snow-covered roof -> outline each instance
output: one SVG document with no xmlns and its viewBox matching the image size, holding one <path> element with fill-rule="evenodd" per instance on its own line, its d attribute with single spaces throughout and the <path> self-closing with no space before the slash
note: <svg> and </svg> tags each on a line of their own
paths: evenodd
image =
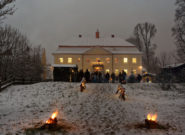
<svg viewBox="0 0 185 135">
<path fill-rule="evenodd" d="M 109 51 L 113 54 L 143 54 L 135 47 L 102 47 L 105 49 Z"/>
<path fill-rule="evenodd" d="M 82 54 L 88 50 L 92 48 L 93 47 L 60 47 L 60 45 L 54 53 L 55 54 Z"/>
<path fill-rule="evenodd" d="M 83 47 L 84 46 L 77 47 L 79 46 L 72 46 L 74 47 L 68 46 L 70 47 L 64 46 L 59 46 L 58 49 L 52 54 L 82 54 L 89 50 L 93 48 L 92 46 L 90 47 L 85 46 Z M 122 46 L 121 48 L 121 46 L 113 47 L 109 46 L 111 47 L 105 46 L 107 47 L 101 47 L 108 51 L 112 53 L 113 54 L 142 54 L 135 46 L 131 47 L 126 47 Z"/>
<path fill-rule="evenodd" d="M 73 38 L 69 40 L 68 41 L 63 43 L 62 45 L 73 46 L 98 46 L 96 45 L 101 46 L 134 46 L 134 45 L 128 42 L 123 39 L 118 37 L 110 38 L 96 38 L 88 37 L 84 37 L 78 38 L 80 37 L 76 37 L 74 38 Z"/>
<path fill-rule="evenodd" d="M 143 67 L 142 67 L 142 71 L 148 71 Z"/>
<path fill-rule="evenodd" d="M 173 68 L 178 67 L 184 64 L 185 64 L 185 63 L 172 63 L 174 64 L 170 64 L 163 67 L 164 68 L 170 68 L 168 67 Z"/>
<path fill-rule="evenodd" d="M 61 64 L 53 64 L 52 67 L 77 67 L 77 65 L 73 65 Z"/>
</svg>

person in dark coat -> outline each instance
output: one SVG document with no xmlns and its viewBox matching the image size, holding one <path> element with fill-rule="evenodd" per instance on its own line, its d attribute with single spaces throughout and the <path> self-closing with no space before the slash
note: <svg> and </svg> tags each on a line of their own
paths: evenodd
<svg viewBox="0 0 185 135">
<path fill-rule="evenodd" d="M 138 74 L 137 78 L 139 84 L 142 78 L 140 74 Z"/>
<path fill-rule="evenodd" d="M 79 77 L 79 81 L 81 81 L 84 76 L 83 70 L 80 70 Z"/>
<path fill-rule="evenodd" d="M 125 80 L 126 74 L 127 73 L 123 70 L 122 69 L 122 74 L 123 80 Z"/>
<path fill-rule="evenodd" d="M 112 81 L 112 83 L 115 83 L 115 76 L 114 71 L 111 75 Z"/>
<path fill-rule="evenodd" d="M 121 83 L 123 77 L 122 76 L 121 71 L 119 74 L 119 83 Z"/>
<path fill-rule="evenodd" d="M 110 76 L 108 72 L 107 72 L 105 77 L 106 81 L 106 83 L 109 83 L 109 80 Z"/>
<path fill-rule="evenodd" d="M 91 73 L 87 70 L 89 69 L 86 69 L 85 76 L 86 82 L 89 82 L 90 74 Z"/>
<path fill-rule="evenodd" d="M 103 82 L 102 81 L 102 76 L 101 72 L 98 73 L 99 83 Z"/>
<path fill-rule="evenodd" d="M 148 84 L 149 82 L 149 78 L 147 76 L 146 80 Z"/>
</svg>

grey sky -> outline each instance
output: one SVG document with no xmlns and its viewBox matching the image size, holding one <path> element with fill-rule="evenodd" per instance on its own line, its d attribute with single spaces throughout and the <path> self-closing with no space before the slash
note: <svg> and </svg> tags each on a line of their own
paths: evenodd
<svg viewBox="0 0 185 135">
<path fill-rule="evenodd" d="M 118 37 L 125 39 L 129 38 L 132 33 L 134 28 L 137 23 L 142 23 L 147 21 L 156 25 L 157 33 L 153 43 L 156 43 L 158 47 L 156 52 L 159 53 L 162 51 L 172 51 L 175 47 L 173 41 L 171 29 L 174 24 L 174 16 L 176 7 L 174 4 L 176 0 L 16 0 L 15 4 L 18 9 L 13 16 L 8 16 L 8 19 L 4 20 L 4 24 L 8 24 L 18 29 L 23 33 L 27 33 L 33 43 L 40 44 L 46 49 L 46 56 L 49 62 L 53 64 L 53 56 L 50 54 L 57 49 L 57 46 L 70 39 L 76 37 L 80 34 L 84 37 L 94 37 L 97 29 L 98 28 L 100 32 L 100 37 L 109 37 L 113 34 Z"/>
</svg>

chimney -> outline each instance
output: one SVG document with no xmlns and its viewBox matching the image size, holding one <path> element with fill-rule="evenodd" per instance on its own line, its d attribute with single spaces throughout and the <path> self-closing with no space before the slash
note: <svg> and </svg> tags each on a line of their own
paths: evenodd
<svg viewBox="0 0 185 135">
<path fill-rule="evenodd" d="M 81 36 L 83 35 L 79 35 L 79 38 L 83 37 Z"/>
<path fill-rule="evenodd" d="M 114 38 L 114 35 L 112 35 L 112 38 Z"/>
<path fill-rule="evenodd" d="M 96 37 L 97 38 L 99 38 L 99 32 L 97 28 Z"/>
</svg>

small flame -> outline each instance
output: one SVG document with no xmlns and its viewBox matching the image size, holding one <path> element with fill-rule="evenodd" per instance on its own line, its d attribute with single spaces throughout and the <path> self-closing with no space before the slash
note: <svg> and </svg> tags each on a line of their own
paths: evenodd
<svg viewBox="0 0 185 135">
<path fill-rule="evenodd" d="M 58 111 L 57 111 L 52 114 L 50 119 L 45 122 L 49 124 L 52 123 L 54 119 L 55 119 L 58 114 Z"/>
<path fill-rule="evenodd" d="M 147 119 L 152 121 L 156 121 L 157 117 L 157 113 L 154 115 L 148 114 Z"/>
</svg>

